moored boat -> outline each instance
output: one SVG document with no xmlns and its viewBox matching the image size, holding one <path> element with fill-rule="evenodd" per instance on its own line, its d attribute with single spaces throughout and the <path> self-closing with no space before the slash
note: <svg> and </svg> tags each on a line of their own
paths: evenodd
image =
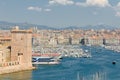
<svg viewBox="0 0 120 80">
<path fill-rule="evenodd" d="M 55 56 L 43 55 L 39 54 L 41 55 L 37 54 L 34 54 L 32 57 L 32 64 L 59 64 L 59 58 L 58 60 Z"/>
</svg>

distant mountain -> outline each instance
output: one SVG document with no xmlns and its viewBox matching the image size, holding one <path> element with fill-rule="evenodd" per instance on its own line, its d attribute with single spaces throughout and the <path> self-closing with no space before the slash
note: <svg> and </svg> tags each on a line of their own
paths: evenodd
<svg viewBox="0 0 120 80">
<path fill-rule="evenodd" d="M 27 29 L 31 28 L 36 27 L 39 29 L 56 29 L 54 28 L 43 25 L 32 24 L 26 23 L 12 23 L 4 21 L 0 21 L 0 29 L 7 30 L 9 30 L 15 26 L 18 26 L 22 29 Z"/>
<path fill-rule="evenodd" d="M 93 29 L 97 30 L 102 29 L 107 29 L 111 30 L 119 28 L 117 27 L 119 26 L 114 26 L 103 24 L 100 24 L 96 25 L 90 25 L 82 27 L 82 28 Z"/>
<path fill-rule="evenodd" d="M 63 29 L 72 29 L 70 30 L 77 29 L 87 30 L 91 29 L 98 30 L 103 29 L 107 29 L 111 30 L 116 29 L 120 29 L 120 27 L 116 26 L 107 25 L 103 24 L 98 24 L 100 25 L 90 25 L 78 27 L 79 26 L 72 26 L 64 28 L 60 28 Z"/>
<path fill-rule="evenodd" d="M 36 27 L 39 29 L 46 29 L 59 30 L 66 30 L 70 29 L 68 30 L 80 29 L 84 30 L 93 29 L 97 30 L 102 29 L 110 29 L 110 30 L 114 29 L 118 29 L 119 28 L 120 30 L 120 27 L 116 26 L 107 25 L 103 24 L 94 25 L 80 26 L 82 27 L 75 26 L 71 26 L 63 28 L 54 28 L 43 25 L 32 24 L 28 23 L 13 23 L 4 21 L 0 21 L 0 29 L 7 30 L 9 30 L 15 26 L 18 26 L 22 29 L 27 29 L 31 28 Z"/>
<path fill-rule="evenodd" d="M 68 27 L 63 28 L 59 28 L 57 29 L 64 30 L 69 30 L 80 29 L 80 27 L 74 26 L 70 26 Z"/>
</svg>

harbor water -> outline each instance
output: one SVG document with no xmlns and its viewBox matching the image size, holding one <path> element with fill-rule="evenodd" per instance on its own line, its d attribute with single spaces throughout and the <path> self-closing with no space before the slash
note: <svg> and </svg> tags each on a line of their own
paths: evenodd
<svg viewBox="0 0 120 80">
<path fill-rule="evenodd" d="M 113 50 L 108 50 L 104 48 L 95 46 L 91 47 L 83 46 L 81 47 L 85 50 L 87 50 L 91 53 L 92 57 L 88 58 L 63 58 L 60 62 L 60 64 L 54 65 L 34 65 L 38 68 L 37 69 L 28 71 L 24 71 L 8 74 L 0 75 L 0 80 L 120 80 L 120 53 L 112 51 Z M 112 63 L 115 62 L 115 64 Z"/>
</svg>

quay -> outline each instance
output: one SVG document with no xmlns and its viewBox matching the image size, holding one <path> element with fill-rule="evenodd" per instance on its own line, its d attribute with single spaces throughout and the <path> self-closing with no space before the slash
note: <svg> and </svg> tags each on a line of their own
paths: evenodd
<svg viewBox="0 0 120 80">
<path fill-rule="evenodd" d="M 108 46 L 103 46 L 107 49 L 112 50 L 118 52 L 120 52 L 120 45 L 110 45 Z"/>
</svg>

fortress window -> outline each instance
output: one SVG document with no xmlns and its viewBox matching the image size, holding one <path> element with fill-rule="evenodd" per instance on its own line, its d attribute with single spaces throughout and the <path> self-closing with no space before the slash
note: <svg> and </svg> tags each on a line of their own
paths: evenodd
<svg viewBox="0 0 120 80">
<path fill-rule="evenodd" d="M 20 39 L 23 40 L 23 38 Z"/>
<path fill-rule="evenodd" d="M 9 66 L 11 66 L 11 63 L 9 63 Z"/>
<path fill-rule="evenodd" d="M 23 53 L 18 53 L 18 56 L 23 55 Z"/>
</svg>

